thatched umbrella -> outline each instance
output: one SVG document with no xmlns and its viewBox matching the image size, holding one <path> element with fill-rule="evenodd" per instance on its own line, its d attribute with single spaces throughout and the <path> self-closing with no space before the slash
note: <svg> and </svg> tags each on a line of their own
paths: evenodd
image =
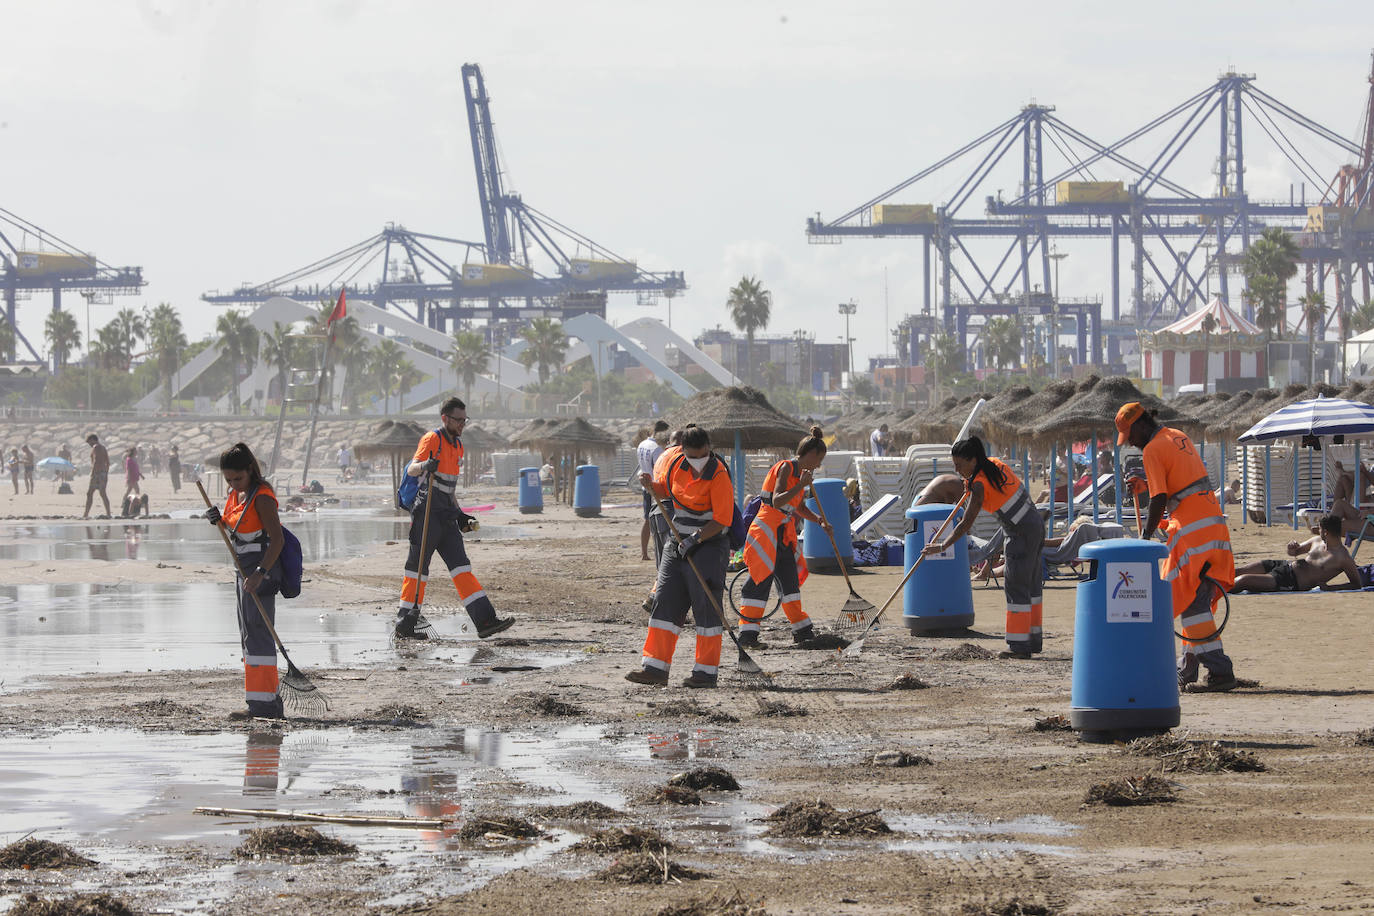
<svg viewBox="0 0 1374 916">
<path fill-rule="evenodd" d="M 998 403 L 989 403 L 982 412 L 981 423 L 989 438 L 1001 445 L 1024 445 L 1032 442 L 1034 426 L 1075 394 L 1076 386 L 1071 380 L 1051 384 L 1037 392 L 1031 393 L 1025 388 L 1012 389 L 997 399 Z"/>
<path fill-rule="evenodd" d="M 415 422 L 403 420 L 384 420 L 374 426 L 369 432 L 367 440 L 353 445 L 353 452 L 361 459 L 390 458 L 392 489 L 400 486 L 400 470 L 412 458 L 419 441 L 429 430 Z"/>
<path fill-rule="evenodd" d="M 667 413 L 664 418 L 674 430 L 692 423 L 706 429 L 714 447 L 720 450 L 734 448 L 734 459 L 731 470 L 737 499 L 742 501 L 745 485 L 744 451 L 749 450 L 793 449 L 809 431 L 802 424 L 771 406 L 763 393 L 750 387 L 712 388 L 701 392 Z"/>
<path fill-rule="evenodd" d="M 583 458 L 600 455 L 613 457 L 620 443 L 618 437 L 607 431 L 593 425 L 581 417 L 536 419 L 510 438 L 513 444 L 532 448 L 544 456 L 555 467 L 554 499 L 564 498 L 571 505 L 574 495 L 572 483 L 577 462 Z"/>
<path fill-rule="evenodd" d="M 1124 403 L 1139 401 L 1147 411 L 1154 409 L 1160 422 L 1191 432 L 1199 431 L 1201 427 L 1196 417 L 1184 414 L 1154 396 L 1142 393 L 1126 376 L 1116 376 L 1103 379 L 1091 376 L 1081 382 L 1075 395 L 1036 423 L 1032 430 L 1033 438 L 1041 442 L 1091 439 L 1107 431 L 1115 431 L 1115 414 Z"/>
<path fill-rule="evenodd" d="M 464 486 L 472 486 L 477 476 L 495 451 L 507 449 L 511 443 L 498 434 L 483 429 L 477 426 L 468 425 L 463 428 L 461 439 L 464 450 L 462 470 Z"/>
</svg>

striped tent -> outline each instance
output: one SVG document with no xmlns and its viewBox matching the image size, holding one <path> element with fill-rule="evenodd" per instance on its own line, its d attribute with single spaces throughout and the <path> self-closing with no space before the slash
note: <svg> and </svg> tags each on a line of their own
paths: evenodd
<svg viewBox="0 0 1374 916">
<path fill-rule="evenodd" d="M 1340 398 L 1320 397 L 1298 401 L 1285 406 L 1260 420 L 1238 438 L 1240 442 L 1260 442 L 1308 436 L 1367 435 L 1374 432 L 1374 407 L 1367 403 Z"/>
<path fill-rule="evenodd" d="M 1140 330 L 1142 379 L 1159 379 L 1165 397 L 1169 397 L 1182 386 L 1226 378 L 1261 378 L 1266 376 L 1264 331 L 1233 310 L 1218 295 L 1204 308 L 1184 316 L 1158 331 Z M 1216 323 L 1210 334 L 1203 328 L 1209 315 Z"/>
</svg>

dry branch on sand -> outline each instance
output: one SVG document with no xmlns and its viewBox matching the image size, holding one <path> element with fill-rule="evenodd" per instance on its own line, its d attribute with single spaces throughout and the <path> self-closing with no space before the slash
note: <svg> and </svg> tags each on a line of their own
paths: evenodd
<svg viewBox="0 0 1374 916">
<path fill-rule="evenodd" d="M 918 677 L 908 672 L 903 674 L 887 685 L 886 690 L 905 690 L 928 689 L 931 685 Z"/>
<path fill-rule="evenodd" d="M 772 824 L 765 835 L 780 837 L 850 837 L 888 834 L 892 832 L 888 826 L 878 815 L 877 810 L 861 812 L 843 812 L 818 799 L 813 801 L 796 801 L 788 803 L 763 819 Z"/>
<path fill-rule="evenodd" d="M 1111 806 L 1125 806 L 1170 803 L 1178 799 L 1171 783 L 1153 774 L 1141 775 L 1110 780 L 1091 786 L 1085 797 L 1085 804 L 1103 804 Z"/>
<path fill-rule="evenodd" d="M 720 767 L 707 766 L 674 775 L 668 781 L 668 786 L 682 787 L 698 791 L 707 790 L 730 791 L 738 791 L 741 787 L 732 774 Z"/>
<path fill-rule="evenodd" d="M 13 869 L 58 869 L 70 867 L 83 867 L 97 865 L 95 861 L 81 855 L 65 845 L 34 838 L 25 838 L 0 848 L 0 868 Z"/>
<path fill-rule="evenodd" d="M 459 831 L 459 838 L 470 842 L 478 840 L 501 841 L 535 839 L 545 835 L 543 831 L 535 825 L 523 819 L 505 815 L 493 814 L 475 814 L 468 818 Z"/>
<path fill-rule="evenodd" d="M 625 813 L 595 801 L 584 801 L 565 805 L 537 807 L 530 813 L 534 816 L 549 819 L 572 820 L 607 820 L 625 817 Z"/>
<path fill-rule="evenodd" d="M 618 859 L 596 876 L 601 879 L 629 884 L 658 884 L 679 883 L 683 880 L 693 880 L 710 877 L 706 874 L 670 861 L 665 853 L 633 852 Z"/>
<path fill-rule="evenodd" d="M 729 898 L 713 896 L 705 899 L 692 898 L 685 903 L 663 906 L 653 916 L 768 916 L 768 912 L 763 906 L 763 898 L 752 902 L 737 891 Z"/>
<path fill-rule="evenodd" d="M 1061 731 L 1072 730 L 1072 726 L 1070 720 L 1061 714 L 1053 715 L 1036 719 L 1033 728 L 1034 731 Z"/>
<path fill-rule="evenodd" d="M 322 834 L 313 828 L 301 826 L 279 826 L 252 830 L 246 840 L 232 853 L 239 858 L 283 858 L 347 854 L 357 852 L 356 847 L 348 843 Z"/>
<path fill-rule="evenodd" d="M 651 851 L 660 852 L 673 848 L 672 844 L 658 833 L 650 829 L 633 826 L 626 826 L 598 831 L 573 845 L 572 850 L 605 853 L 631 851 Z"/>
<path fill-rule="evenodd" d="M 1170 735 L 1160 735 L 1132 740 L 1126 747 L 1126 752 L 1135 756 L 1153 757 L 1160 760 L 1163 772 L 1215 773 L 1220 772 L 1265 772 L 1266 766 L 1251 753 L 1233 750 L 1216 741 L 1197 743 Z"/>
<path fill-rule="evenodd" d="M 82 894 L 67 898 L 55 899 L 43 898 L 30 892 L 17 905 L 8 911 L 9 916 L 136 916 L 136 912 L 122 900 L 105 894 Z"/>
</svg>

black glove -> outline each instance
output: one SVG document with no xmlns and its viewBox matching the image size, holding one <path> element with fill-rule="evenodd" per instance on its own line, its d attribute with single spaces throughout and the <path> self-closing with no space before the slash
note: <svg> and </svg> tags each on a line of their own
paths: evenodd
<svg viewBox="0 0 1374 916">
<path fill-rule="evenodd" d="M 214 507 L 208 507 L 204 514 L 204 518 L 212 525 L 218 525 L 222 518 L 220 510 Z"/>
<path fill-rule="evenodd" d="M 478 524 L 477 518 L 464 512 L 459 509 L 459 527 L 461 532 L 470 532 L 477 528 Z"/>
<path fill-rule="evenodd" d="M 422 463 L 422 469 L 425 474 L 431 474 L 437 471 L 439 464 L 438 457 L 432 456 Z"/>
<path fill-rule="evenodd" d="M 683 558 L 690 558 L 701 546 L 700 532 L 694 532 L 683 538 L 680 544 L 680 552 Z"/>
</svg>

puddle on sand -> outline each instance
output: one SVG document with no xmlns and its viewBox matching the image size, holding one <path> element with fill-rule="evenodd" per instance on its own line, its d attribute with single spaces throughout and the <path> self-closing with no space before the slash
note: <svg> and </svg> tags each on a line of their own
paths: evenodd
<svg viewBox="0 0 1374 916">
<path fill-rule="evenodd" d="M 579 838 L 563 829 L 536 843 L 487 847 L 459 843 L 456 831 L 466 810 L 498 810 L 516 805 L 592 800 L 623 808 L 625 797 L 582 772 L 600 755 L 600 727 L 578 726 L 543 736 L 508 734 L 482 729 L 421 729 L 399 736 L 343 728 L 182 736 L 121 730 L 100 730 L 0 738 L 0 796 L 13 800 L 0 810 L 0 842 L 29 833 L 71 845 L 109 867 L 136 874 L 120 888 L 140 890 L 138 873 L 148 872 L 147 889 L 161 891 L 178 910 L 196 911 L 206 897 L 207 877 L 286 891 L 284 870 L 274 863 L 234 863 L 177 876 L 177 846 L 187 843 L 216 857 L 228 855 L 248 829 L 283 823 L 244 816 L 214 817 L 191 814 L 196 806 L 290 810 L 318 813 L 453 817 L 454 825 L 438 830 L 313 825 L 358 846 L 361 863 L 384 859 L 388 866 L 366 890 L 394 904 L 466 890 L 505 872 L 541 862 Z"/>
<path fill-rule="evenodd" d="M 177 564 L 227 561 L 223 543 L 202 519 L 173 519 L 138 521 L 111 520 L 98 522 L 21 524 L 0 526 L 0 559 L 42 562 L 64 560 L 139 560 Z M 283 521 L 301 541 L 304 558 L 309 562 L 328 561 L 357 556 L 387 541 L 407 542 L 410 520 L 390 513 L 335 511 L 322 511 L 302 514 L 284 513 Z M 529 536 L 512 525 L 484 525 L 471 539 L 502 540 Z"/>
</svg>

